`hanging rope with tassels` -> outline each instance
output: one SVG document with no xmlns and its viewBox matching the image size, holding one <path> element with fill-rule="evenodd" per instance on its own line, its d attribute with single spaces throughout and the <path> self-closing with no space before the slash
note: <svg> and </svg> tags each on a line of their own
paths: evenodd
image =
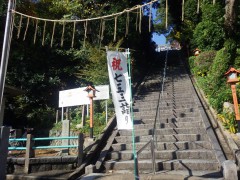
<svg viewBox="0 0 240 180">
<path fill-rule="evenodd" d="M 22 16 L 21 14 L 19 24 L 18 28 L 17 39 L 19 39 L 22 25 Z"/>
<path fill-rule="evenodd" d="M 72 37 L 72 41 L 71 46 L 73 49 L 75 37 L 76 26 L 76 22 L 74 22 L 73 32 Z"/>
<path fill-rule="evenodd" d="M 126 23 L 126 27 L 125 38 L 128 34 L 129 28 L 129 11 L 127 11 Z"/>
<path fill-rule="evenodd" d="M 43 34 L 42 41 L 42 45 L 43 47 L 45 43 L 45 39 L 46 25 L 46 21 L 44 21 L 44 25 Z"/>
<path fill-rule="evenodd" d="M 54 36 L 55 34 L 56 22 L 54 22 L 53 27 L 51 41 L 51 46 L 52 48 Z"/>
<path fill-rule="evenodd" d="M 88 22 L 87 20 L 84 24 L 84 31 L 85 29 L 84 37 L 84 41 L 83 46 L 85 49 L 85 46 L 87 35 Z"/>
<path fill-rule="evenodd" d="M 118 19 L 117 15 L 114 19 L 115 19 L 114 28 L 114 37 L 113 42 L 116 42 L 116 38 L 117 30 L 117 17 Z"/>
<path fill-rule="evenodd" d="M 136 21 L 136 31 L 138 31 L 138 27 L 139 21 L 138 23 L 139 17 L 138 17 L 140 13 L 140 11 L 139 13 L 140 9 L 137 10 Z"/>
<path fill-rule="evenodd" d="M 199 14 L 200 2 L 200 0 L 198 0 L 197 7 L 197 14 Z"/>
<path fill-rule="evenodd" d="M 166 0 L 166 11 L 165 16 L 166 14 L 165 27 L 167 30 L 168 26 L 168 0 Z"/>
<path fill-rule="evenodd" d="M 99 33 L 99 45 L 100 47 L 101 39 L 102 31 L 103 23 L 103 19 L 100 20 Z"/>
<path fill-rule="evenodd" d="M 182 21 L 184 21 L 184 10 L 185 4 L 185 0 L 182 0 Z"/>
<path fill-rule="evenodd" d="M 152 3 L 150 4 L 149 15 L 149 32 L 151 32 L 151 27 L 152 13 Z"/>
<path fill-rule="evenodd" d="M 100 46 L 101 48 L 101 44 L 104 37 L 105 25 L 105 20 L 103 18 L 102 23 L 101 33 L 100 40 Z"/>
<path fill-rule="evenodd" d="M 38 29 L 38 18 L 36 21 L 35 31 L 34 36 L 34 45 L 36 41 L 36 37 Z"/>
<path fill-rule="evenodd" d="M 119 12 L 112 14 L 93 18 L 85 19 L 68 19 L 60 20 L 48 19 L 30 16 L 19 12 L 13 9 L 11 10 L 14 14 L 20 15 L 20 20 L 17 33 L 17 38 L 20 38 L 22 26 L 22 22 L 23 18 L 27 18 L 26 28 L 24 33 L 23 40 L 25 40 L 28 32 L 30 19 L 31 20 L 33 18 L 35 27 L 34 38 L 33 37 L 34 45 L 36 42 L 38 33 L 38 29 L 40 24 L 44 24 L 42 37 L 42 43 L 43 47 L 45 45 L 46 31 L 46 24 L 49 22 L 53 23 L 52 33 L 51 38 L 50 46 L 52 47 L 54 41 L 55 31 L 57 23 L 62 24 L 64 24 L 62 26 L 61 47 L 62 47 L 64 43 L 65 29 L 66 23 L 73 23 L 72 41 L 71 46 L 72 48 L 74 45 L 75 36 L 76 30 L 76 23 L 79 22 L 83 22 L 85 27 L 84 40 L 84 47 L 87 36 L 87 21 L 101 20 L 100 28 L 99 33 L 99 37 L 100 41 L 102 41 L 105 28 L 105 21 L 112 17 L 114 17 L 115 21 L 114 30 L 114 41 L 118 40 L 117 39 L 117 18 L 125 13 L 127 14 L 126 25 L 126 30 L 125 35 L 126 37 L 129 33 L 129 24 L 130 26 L 129 14 L 130 12 L 137 13 L 136 22 L 136 29 L 140 34 L 142 31 L 142 23 L 143 11 L 143 7 L 148 6 L 150 5 L 149 24 L 149 32 L 151 31 L 152 11 L 152 4 L 158 1 L 159 0 L 153 0 L 149 2 L 142 5 L 138 5 L 131 8 L 128 8 L 120 12 Z M 167 26 L 167 17 L 166 19 L 166 28 Z M 44 23 L 39 22 L 44 20 Z"/>
<path fill-rule="evenodd" d="M 65 26 L 66 22 L 63 22 L 62 30 L 61 43 L 61 47 L 63 47 L 64 38 L 65 30 Z"/>
<path fill-rule="evenodd" d="M 25 29 L 23 41 L 25 40 L 28 29 L 29 25 L 30 18 L 27 18 L 27 22 L 26 29 Z"/>
<path fill-rule="evenodd" d="M 141 25 L 142 21 L 142 16 L 143 12 L 142 14 L 142 8 L 140 8 L 139 11 L 139 32 L 141 35 L 141 31 L 142 23 Z"/>
</svg>

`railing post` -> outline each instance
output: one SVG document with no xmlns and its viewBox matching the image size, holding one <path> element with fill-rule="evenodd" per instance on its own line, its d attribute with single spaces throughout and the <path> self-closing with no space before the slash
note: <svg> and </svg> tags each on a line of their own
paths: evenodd
<svg viewBox="0 0 240 180">
<path fill-rule="evenodd" d="M 62 123 L 62 137 L 69 137 L 70 133 L 70 120 L 63 120 Z M 69 148 L 63 148 L 62 151 L 62 155 L 65 156 L 69 155 Z M 65 146 L 69 146 L 69 139 L 63 139 L 62 141 L 62 145 Z"/>
<path fill-rule="evenodd" d="M 153 172 L 155 175 L 156 171 L 156 167 L 155 156 L 155 148 L 154 141 L 152 138 L 151 143 L 151 148 L 152 160 L 152 164 Z"/>
<path fill-rule="evenodd" d="M 2 126 L 0 130 L 0 178 L 1 180 L 5 180 L 6 178 L 6 170 L 7 160 L 8 150 L 9 134 L 10 129 L 7 127 Z"/>
<path fill-rule="evenodd" d="M 83 133 L 79 133 L 78 140 L 78 166 L 79 168 L 82 163 L 83 159 L 83 151 L 84 147 L 83 149 L 84 142 L 84 138 Z"/>
<path fill-rule="evenodd" d="M 26 148 L 25 161 L 24 169 L 24 173 L 28 174 L 30 171 L 30 158 L 34 157 L 35 155 L 34 151 L 32 147 L 33 147 L 33 143 L 34 143 L 32 139 L 33 137 L 33 135 L 29 134 L 27 134 Z"/>
<path fill-rule="evenodd" d="M 135 180 L 139 180 L 139 175 L 138 162 L 138 155 L 136 152 L 136 157 L 134 158 L 135 164 L 134 162 L 135 166 L 135 169 L 136 173 Z"/>
</svg>

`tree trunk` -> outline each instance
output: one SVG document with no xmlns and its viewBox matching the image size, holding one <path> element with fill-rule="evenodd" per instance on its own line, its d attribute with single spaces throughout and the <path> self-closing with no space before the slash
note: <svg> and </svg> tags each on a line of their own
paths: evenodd
<svg viewBox="0 0 240 180">
<path fill-rule="evenodd" d="M 237 7 L 237 0 L 225 0 L 225 26 L 226 32 L 228 37 L 233 37 L 236 32 L 236 23 L 237 15 L 236 11 Z"/>
</svg>

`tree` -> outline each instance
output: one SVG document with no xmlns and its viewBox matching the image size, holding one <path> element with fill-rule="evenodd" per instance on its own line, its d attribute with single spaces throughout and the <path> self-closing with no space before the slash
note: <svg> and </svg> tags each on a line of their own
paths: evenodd
<svg viewBox="0 0 240 180">
<path fill-rule="evenodd" d="M 237 17 L 237 10 L 239 7 L 239 2 L 235 0 L 225 0 L 225 17 L 224 15 L 225 19 L 225 27 L 227 34 L 227 35 L 231 37 L 235 35 L 236 33 L 237 27 L 236 29 Z"/>
<path fill-rule="evenodd" d="M 22 18 L 22 22 L 20 21 L 21 17 L 16 15 L 11 51 L 7 76 L 6 80 L 8 84 L 21 88 L 27 92 L 23 95 L 14 99 L 10 99 L 7 103 L 7 110 L 8 114 L 14 115 L 14 122 L 24 122 L 31 126 L 36 126 L 47 129 L 55 122 L 54 112 L 58 105 L 58 91 L 61 90 L 79 87 L 83 87 L 89 83 L 98 84 L 103 84 L 108 82 L 105 60 L 105 50 L 100 48 L 113 43 L 115 48 L 117 42 L 122 39 L 122 47 L 125 47 L 137 50 L 136 56 L 139 64 L 146 61 L 146 57 L 152 53 L 153 49 L 151 38 L 151 32 L 148 32 L 148 25 L 143 25 L 149 21 L 147 16 L 143 17 L 142 33 L 136 32 L 135 26 L 136 20 L 136 13 L 131 13 L 129 19 L 130 23 L 128 36 L 125 38 L 126 28 L 126 16 L 119 16 L 117 21 L 118 29 L 116 42 L 113 42 L 114 23 L 114 19 L 106 21 L 104 35 L 102 41 L 99 36 L 99 30 L 101 21 L 88 22 L 88 31 L 87 38 L 84 40 L 84 23 L 76 23 L 75 42 L 74 47 L 70 49 L 72 41 L 73 24 L 65 24 L 64 44 L 61 44 L 62 37 L 63 23 L 56 24 L 56 26 L 53 46 L 50 48 L 53 24 L 49 23 L 45 26 L 43 21 L 30 20 L 26 35 L 25 34 L 27 23 L 27 18 Z M 25 0 L 17 3 L 17 10 L 24 13 L 37 17 L 53 19 L 70 19 L 87 18 L 100 16 L 121 11 L 126 8 L 131 7 L 142 2 L 141 0 L 135 1 L 113 1 L 103 0 L 87 1 L 79 0 L 67 1 L 47 0 L 31 1 Z M 21 24 L 19 39 L 17 36 L 19 29 Z M 101 47 L 98 41 L 101 40 Z M 34 41 L 36 33 L 36 41 Z M 44 25 L 46 28 L 44 32 Z M 43 36 L 45 41 L 43 42 Z"/>
</svg>

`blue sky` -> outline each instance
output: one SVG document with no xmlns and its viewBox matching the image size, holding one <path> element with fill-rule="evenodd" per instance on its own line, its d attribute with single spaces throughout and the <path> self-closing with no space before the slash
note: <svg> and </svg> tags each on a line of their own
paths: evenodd
<svg viewBox="0 0 240 180">
<path fill-rule="evenodd" d="M 155 33 L 153 33 L 153 37 L 152 40 L 155 41 L 156 44 L 159 45 L 166 44 L 166 40 L 165 36 L 161 35 L 161 36 Z M 155 19 L 156 13 L 156 9 L 152 8 L 154 9 L 152 9 L 153 19 Z"/>
<path fill-rule="evenodd" d="M 152 40 L 156 42 L 155 43 L 158 45 L 161 45 L 166 44 L 166 40 L 165 36 L 162 35 L 160 36 L 155 33 L 153 33 L 153 35 Z"/>
</svg>

